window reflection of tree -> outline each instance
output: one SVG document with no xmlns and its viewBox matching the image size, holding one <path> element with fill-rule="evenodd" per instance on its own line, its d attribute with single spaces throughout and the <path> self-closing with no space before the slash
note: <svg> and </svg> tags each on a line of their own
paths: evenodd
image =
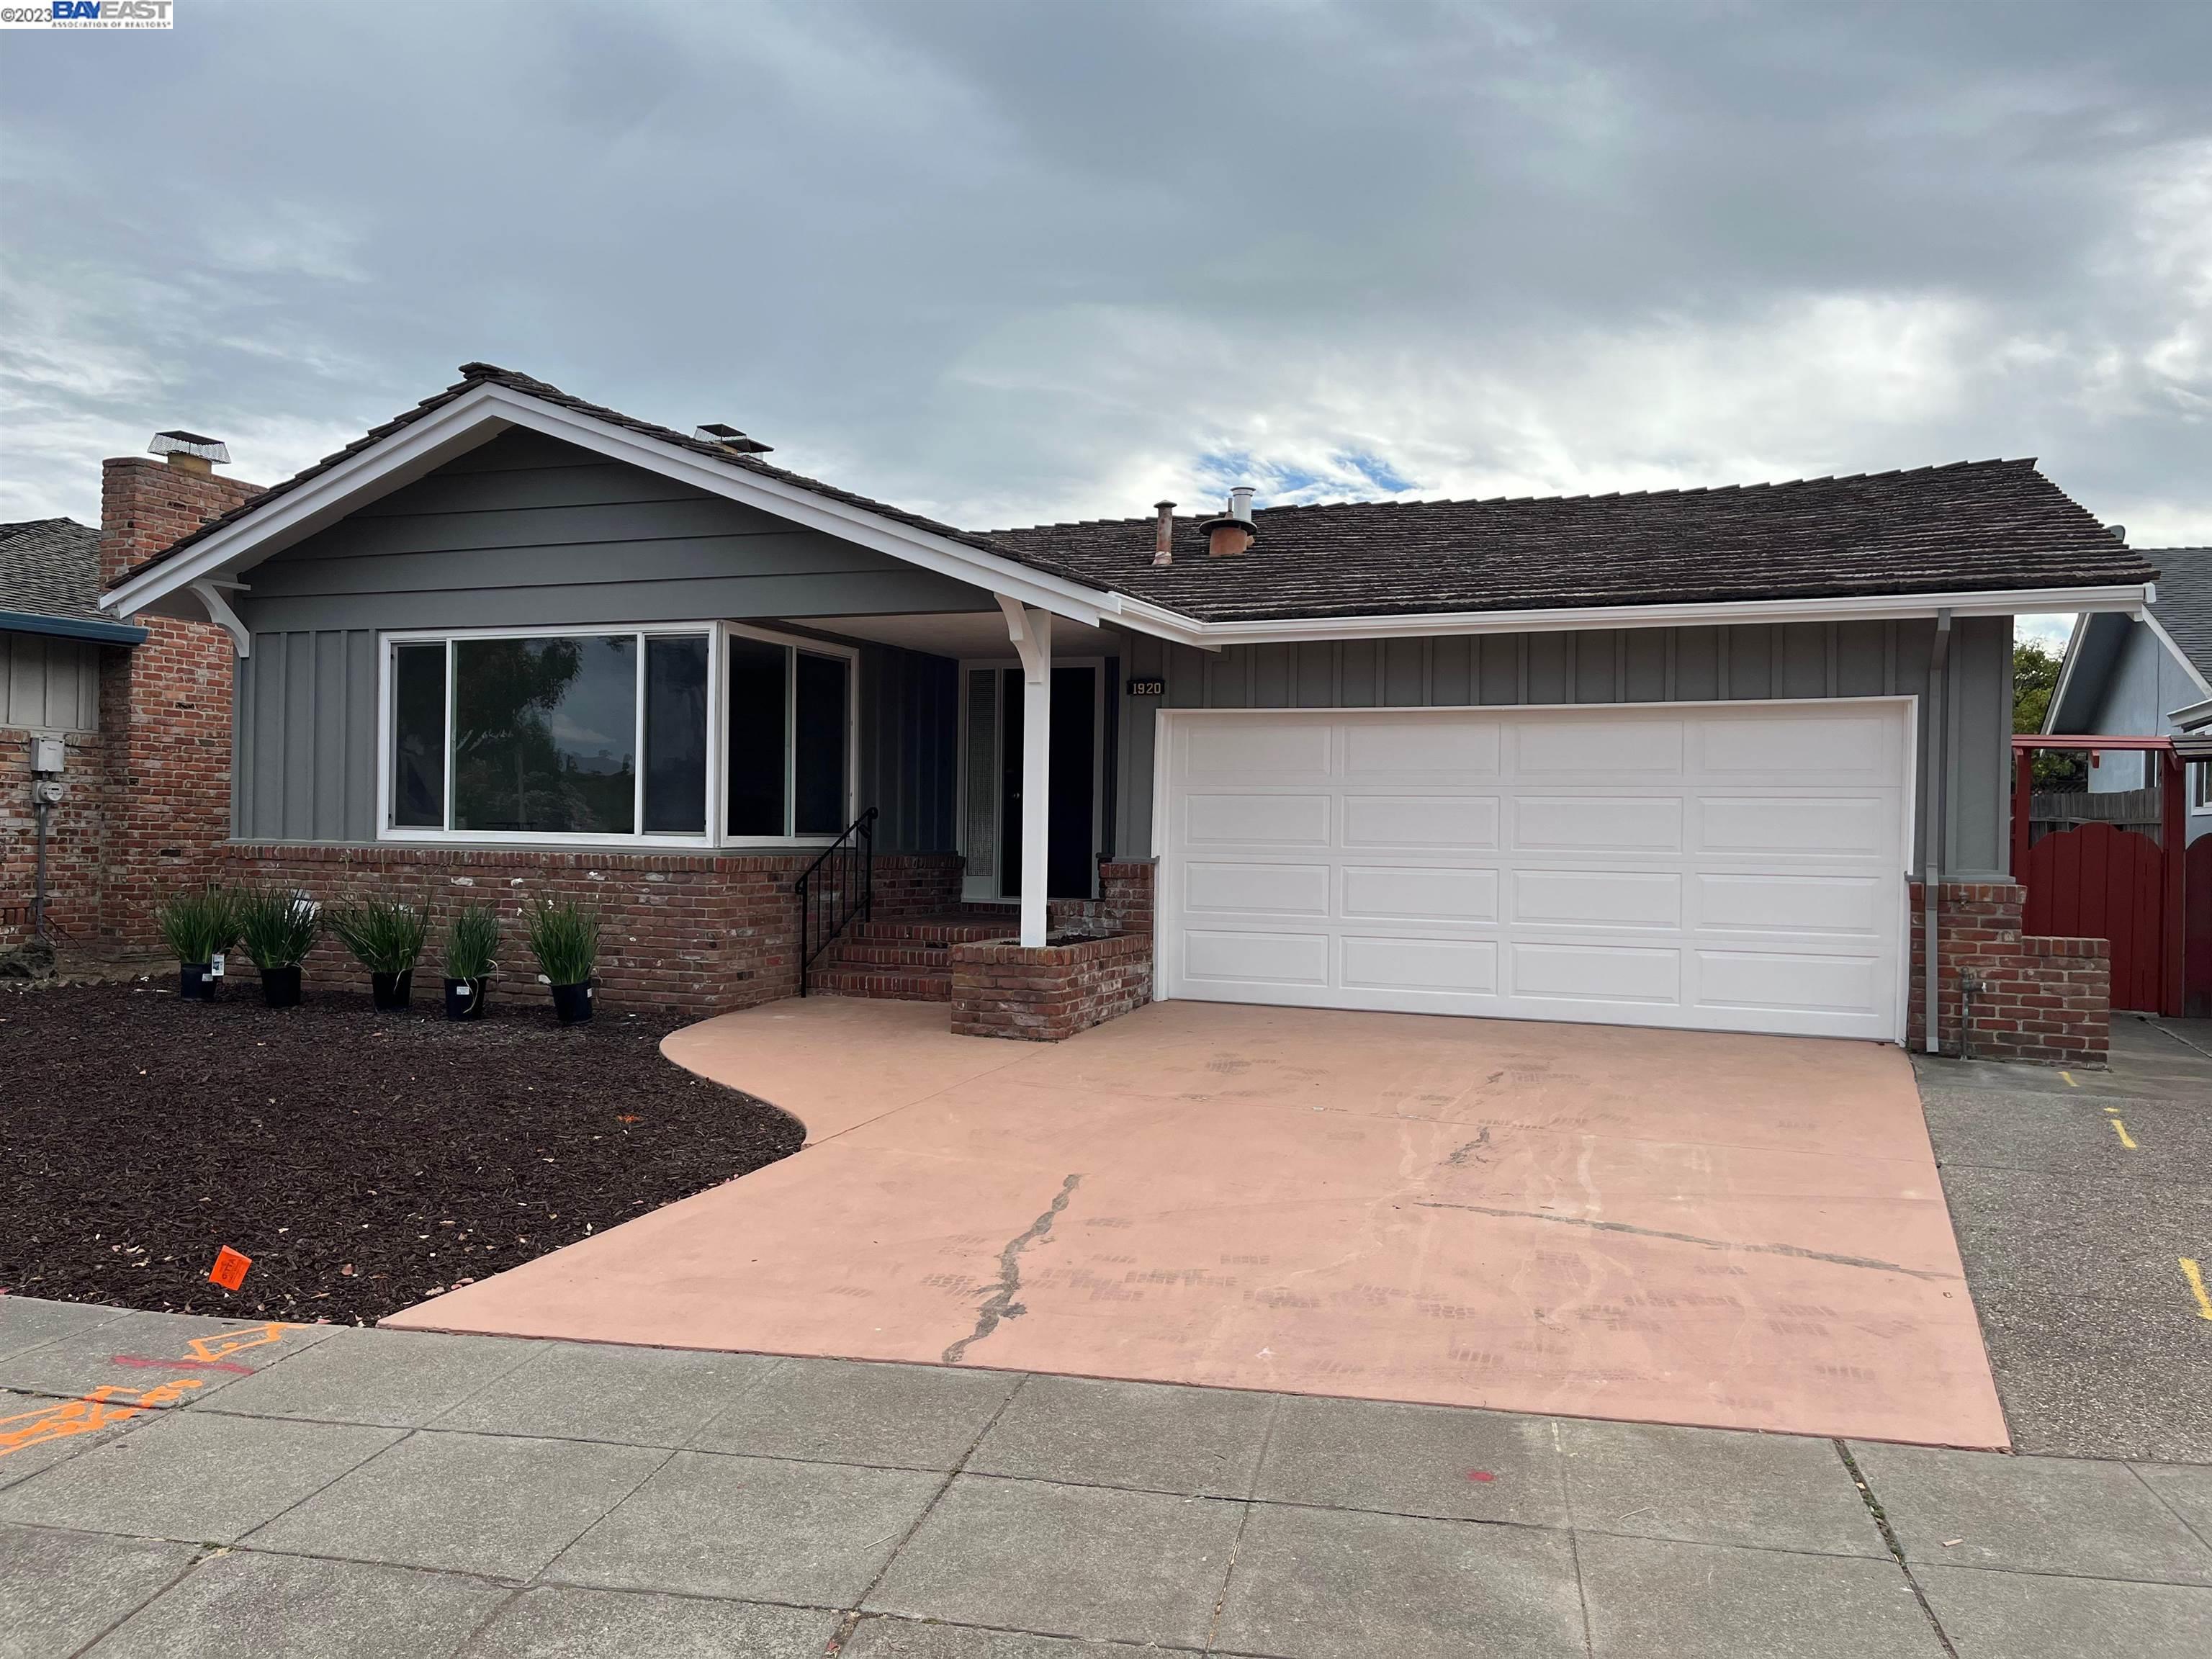
<svg viewBox="0 0 2212 1659">
<path fill-rule="evenodd" d="M 465 641 L 457 651 L 455 732 L 456 828 L 626 833 L 632 830 L 635 807 L 634 757 L 624 752 L 613 769 L 589 771 L 555 737 L 550 721 L 586 671 L 586 646 L 599 645 L 626 674 L 634 641 L 550 638 Z"/>
</svg>

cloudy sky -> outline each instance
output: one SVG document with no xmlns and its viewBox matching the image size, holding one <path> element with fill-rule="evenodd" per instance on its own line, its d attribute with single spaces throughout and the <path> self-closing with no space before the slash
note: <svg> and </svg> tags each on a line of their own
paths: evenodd
<svg viewBox="0 0 2212 1659">
<path fill-rule="evenodd" d="M 173 33 L 0 35 L 0 518 L 97 514 L 97 461 L 178 424 L 226 438 L 242 477 L 283 477 L 488 358 L 670 425 L 725 419 L 775 444 L 779 461 L 972 527 L 1142 512 L 1164 495 L 1193 504 L 1247 480 L 1269 500 L 1577 492 L 1747 482 L 2025 454 L 2139 546 L 2212 542 L 2212 5 L 1822 7 L 1012 4 L 244 3 L 178 0 Z"/>
</svg>

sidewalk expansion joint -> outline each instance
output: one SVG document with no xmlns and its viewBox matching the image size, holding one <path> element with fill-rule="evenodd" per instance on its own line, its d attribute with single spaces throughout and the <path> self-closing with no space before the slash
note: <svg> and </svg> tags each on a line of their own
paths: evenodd
<svg viewBox="0 0 2212 1659">
<path fill-rule="evenodd" d="M 1899 1566 L 1935 1637 L 1948 1659 L 1959 1659 L 1959 1656 L 1925 1595 L 1882 1507 L 1846 1443 L 1838 1437 L 1831 1442 L 1855 1485 L 1891 1556 Z"/>
</svg>

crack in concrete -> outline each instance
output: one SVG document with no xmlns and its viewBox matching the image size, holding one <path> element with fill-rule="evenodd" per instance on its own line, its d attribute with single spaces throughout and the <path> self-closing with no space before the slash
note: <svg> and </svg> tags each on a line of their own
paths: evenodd
<svg viewBox="0 0 2212 1659">
<path fill-rule="evenodd" d="M 1069 1174 L 1051 1204 L 1030 1224 L 1027 1230 L 1009 1242 L 1000 1254 L 1000 1274 L 991 1296 L 981 1305 L 975 1330 L 946 1348 L 941 1356 L 942 1364 L 958 1364 L 969 1346 L 990 1336 L 1003 1319 L 1018 1317 L 1027 1310 L 1013 1299 L 1020 1285 L 1019 1259 L 1024 1249 L 1048 1236 L 1056 1216 L 1064 1211 L 1082 1177 L 1079 1174 Z"/>
<path fill-rule="evenodd" d="M 1896 1273 L 1932 1282 L 1958 1282 L 1958 1275 L 1912 1268 L 1884 1261 L 1814 1250 L 1790 1245 L 1742 1243 L 1632 1225 L 1618 1222 L 1436 1200 L 1419 1200 L 1416 1206 L 1461 1211 L 1505 1218 L 1526 1219 L 1686 1243 L 1716 1250 L 1767 1254 Z"/>
<path fill-rule="evenodd" d="M 1491 1129 L 1486 1125 L 1480 1130 L 1476 1139 L 1459 1146 L 1449 1156 L 1445 1161 L 1448 1166 L 1464 1167 L 1470 1158 L 1489 1144 Z M 1486 1158 L 1475 1156 L 1473 1160 L 1478 1164 L 1487 1162 Z"/>
</svg>

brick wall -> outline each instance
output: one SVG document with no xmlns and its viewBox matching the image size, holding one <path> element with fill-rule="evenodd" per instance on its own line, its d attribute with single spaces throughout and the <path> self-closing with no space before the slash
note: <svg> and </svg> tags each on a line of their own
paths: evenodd
<svg viewBox="0 0 2212 1659">
<path fill-rule="evenodd" d="M 602 919 L 599 1000 L 611 1006 L 659 1007 L 703 1017 L 774 1000 L 796 994 L 798 911 L 791 884 L 815 856 L 810 853 L 763 854 L 567 853 L 518 848 L 324 847 L 240 843 L 218 848 L 215 864 L 223 879 L 296 886 L 323 902 L 356 899 L 373 890 L 416 899 L 432 906 L 432 941 L 418 974 L 427 983 L 442 975 L 437 957 L 443 917 L 465 902 L 491 902 L 506 923 L 496 996 L 544 998 L 520 921 L 525 902 L 539 895 L 597 903 Z M 961 861 L 957 854 L 879 854 L 874 862 L 878 915 L 922 914 L 945 908 L 944 894 L 958 892 Z M 310 981 L 366 988 L 366 975 L 334 941 L 325 939 L 309 961 Z"/>
<path fill-rule="evenodd" d="M 1152 1000 L 1152 939 L 1148 933 L 1109 936 L 1032 948 L 1001 942 L 957 944 L 951 950 L 951 1029 L 956 1034 L 1054 1042 L 1132 1011 Z"/>
<path fill-rule="evenodd" d="M 131 947 L 153 942 L 150 911 L 161 895 L 206 872 L 212 849 L 229 835 L 234 653 L 228 636 L 210 624 L 140 615 L 149 637 L 132 651 L 104 653 L 100 690 L 103 751 L 100 788 L 106 822 L 101 931 L 108 941 Z M 259 494 L 263 486 L 171 465 L 150 458 L 126 457 L 103 462 L 100 568 L 103 589 L 195 528 Z"/>
<path fill-rule="evenodd" d="M 1960 1054 L 1964 981 L 1976 981 L 1965 1047 L 1973 1058 L 2083 1066 L 2102 1065 L 2107 1055 L 2110 1027 L 2109 945 L 2106 940 L 2023 936 L 2021 928 L 2024 890 L 2017 883 L 1942 883 L 1938 889 L 1938 1036 L 1943 1053 Z M 1908 1019 L 1910 1043 L 1918 1048 L 1925 1029 L 1923 886 L 1915 883 L 1911 889 L 1913 963 Z"/>
<path fill-rule="evenodd" d="M 47 921 L 50 936 L 63 944 L 93 944 L 100 936 L 104 814 L 102 793 L 96 781 L 102 775 L 104 738 L 98 732 L 66 733 L 65 798 L 49 814 Z M 36 865 L 36 821 L 31 797 L 30 732 L 21 728 L 0 728 L 0 950 L 8 950 L 29 936 Z M 103 653 L 103 657 L 125 655 L 119 648 Z"/>
</svg>

